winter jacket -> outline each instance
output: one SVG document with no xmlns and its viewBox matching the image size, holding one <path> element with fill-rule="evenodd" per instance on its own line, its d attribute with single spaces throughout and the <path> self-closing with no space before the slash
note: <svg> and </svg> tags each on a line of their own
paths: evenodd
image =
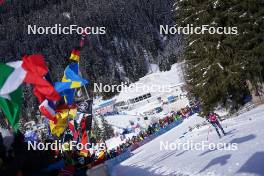
<svg viewBox="0 0 264 176">
<path fill-rule="evenodd" d="M 215 122 L 219 119 L 217 119 L 217 114 L 213 113 L 209 114 L 209 118 L 208 116 L 210 122 L 214 123 Z"/>
</svg>

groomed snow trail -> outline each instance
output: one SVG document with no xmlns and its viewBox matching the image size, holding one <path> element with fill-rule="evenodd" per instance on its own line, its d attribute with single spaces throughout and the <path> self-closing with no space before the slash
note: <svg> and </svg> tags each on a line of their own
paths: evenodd
<svg viewBox="0 0 264 176">
<path fill-rule="evenodd" d="M 226 120 L 222 122 L 224 129 L 228 134 L 220 139 L 218 137 L 214 129 L 208 125 L 198 129 L 189 132 L 189 126 L 193 127 L 197 123 L 204 121 L 201 117 L 195 115 L 186 120 L 180 125 L 139 148 L 133 152 L 133 156 L 116 166 L 113 170 L 112 175 L 115 176 L 135 176 L 178 175 L 182 176 L 186 175 L 215 176 L 232 176 L 236 175 L 255 176 L 264 176 L 264 104 L 256 108 L 251 110 L 236 117 Z M 218 144 L 218 143 L 237 144 L 237 150 L 210 150 L 206 148 L 203 150 L 184 150 L 184 149 L 160 150 L 160 142 L 171 144 L 172 143 L 182 143 L 187 142 L 200 143 L 202 142 Z"/>
</svg>

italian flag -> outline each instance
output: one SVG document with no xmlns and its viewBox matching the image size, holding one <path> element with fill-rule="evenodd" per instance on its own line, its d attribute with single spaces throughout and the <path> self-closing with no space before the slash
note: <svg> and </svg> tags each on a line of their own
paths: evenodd
<svg viewBox="0 0 264 176">
<path fill-rule="evenodd" d="M 22 92 L 21 85 L 23 82 L 26 72 L 20 67 L 19 66 L 23 63 L 20 61 L 16 62 L 15 62 L 4 64 L 0 63 L 0 108 L 8 120 L 10 126 L 16 131 L 18 128 L 19 117 L 21 104 L 22 104 Z"/>
<path fill-rule="evenodd" d="M 24 56 L 21 61 L 12 62 L 6 64 L 0 63 L 0 108 L 8 120 L 13 129 L 17 130 L 18 125 L 20 108 L 22 101 L 22 93 L 21 86 L 23 82 L 33 85 L 33 92 L 38 99 L 41 104 L 45 99 L 52 101 L 57 101 L 61 98 L 59 94 L 55 89 L 44 77 L 48 73 L 48 69 L 44 60 L 44 56 L 37 54 L 33 54 L 35 55 Z"/>
</svg>

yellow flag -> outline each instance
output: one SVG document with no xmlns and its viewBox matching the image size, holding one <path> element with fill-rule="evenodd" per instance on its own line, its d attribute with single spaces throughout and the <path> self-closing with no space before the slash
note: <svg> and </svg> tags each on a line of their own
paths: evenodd
<svg viewBox="0 0 264 176">
<path fill-rule="evenodd" d="M 50 129 L 52 134 L 58 136 L 56 137 L 60 137 L 63 133 L 65 130 L 67 126 L 67 118 L 65 118 L 63 119 L 59 113 L 57 115 L 56 113 L 57 122 L 56 124 L 52 123 L 54 122 L 52 121 L 49 122 L 50 126 Z"/>
<path fill-rule="evenodd" d="M 77 106 L 76 108 L 64 109 L 63 109 L 56 113 L 56 114 L 57 123 L 56 124 L 51 121 L 50 122 L 50 129 L 52 134 L 57 136 L 59 137 L 62 133 L 63 135 L 63 133 L 67 127 L 68 123 L 67 125 L 67 119 L 70 118 L 75 118 L 77 115 Z"/>
<path fill-rule="evenodd" d="M 71 118 L 75 118 L 77 115 L 77 108 L 73 108 L 75 109 L 67 109 L 59 110 L 61 111 L 57 113 L 60 114 L 61 118 L 64 119 Z"/>
</svg>

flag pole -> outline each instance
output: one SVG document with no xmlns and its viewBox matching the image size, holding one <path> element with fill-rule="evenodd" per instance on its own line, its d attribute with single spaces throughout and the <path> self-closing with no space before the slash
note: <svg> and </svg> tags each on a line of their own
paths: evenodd
<svg viewBox="0 0 264 176">
<path fill-rule="evenodd" d="M 87 35 L 87 33 L 85 32 L 83 32 L 81 37 L 80 46 L 79 44 L 80 48 L 81 49 L 82 49 L 85 43 L 84 40 Z M 85 85 L 83 85 L 87 99 L 88 100 L 90 99 L 87 89 Z M 88 137 L 87 141 L 89 144 L 90 140 L 91 129 L 87 131 L 86 132 Z M 79 66 L 78 69 L 78 74 L 82 76 L 82 75 L 80 71 L 80 67 Z M 87 116 L 84 118 L 88 118 Z M 87 123 L 87 119 L 85 119 L 86 121 Z M 78 63 L 79 65 L 80 66 L 80 63 Z M 86 128 L 87 130 L 87 125 Z"/>
<path fill-rule="evenodd" d="M 85 38 L 87 35 L 88 34 L 84 31 L 81 36 L 81 40 L 79 46 L 81 50 L 84 46 L 85 42 L 84 43 Z M 83 86 L 88 100 L 89 99 L 90 99 L 86 86 L 85 85 Z M 79 69 L 80 69 L 78 66 L 78 72 L 82 77 L 82 75 Z"/>
<path fill-rule="evenodd" d="M 85 85 L 83 86 L 88 100 L 89 99 L 90 99 L 86 86 Z"/>
</svg>

